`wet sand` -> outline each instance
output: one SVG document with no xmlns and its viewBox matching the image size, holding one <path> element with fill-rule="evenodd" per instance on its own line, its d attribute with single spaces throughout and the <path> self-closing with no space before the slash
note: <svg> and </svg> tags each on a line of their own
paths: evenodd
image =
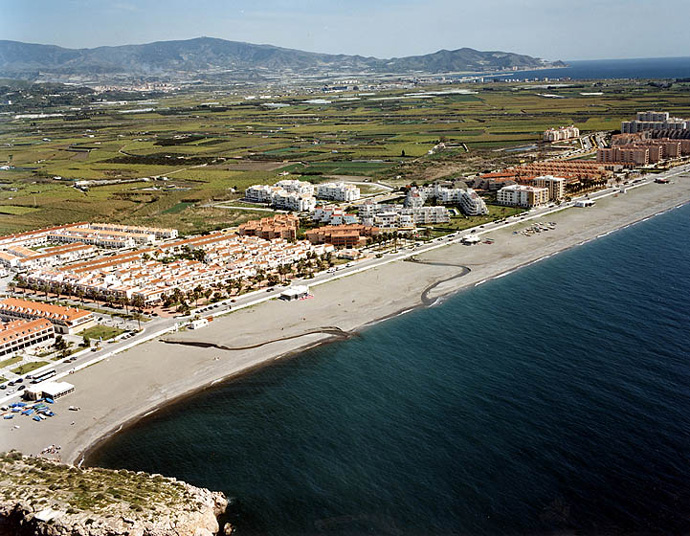
<svg viewBox="0 0 690 536">
<path fill-rule="evenodd" d="M 528 236 L 512 233 L 533 225 L 530 221 L 487 234 L 495 243 L 472 246 L 451 245 L 417 256 L 419 262 L 399 261 L 313 287 L 314 298 L 290 303 L 274 300 L 221 317 L 200 330 L 176 333 L 139 346 L 69 376 L 66 380 L 75 385 L 75 392 L 55 403 L 56 416 L 40 423 L 24 417 L 0 422 L 0 451 L 16 448 L 28 454 L 37 454 L 50 444 L 61 445 L 62 461 L 78 463 L 86 451 L 125 425 L 133 422 L 174 400 L 321 343 L 337 340 L 402 311 L 435 303 L 438 299 L 588 241 L 684 203 L 690 201 L 690 177 L 675 177 L 670 185 L 651 184 L 599 200 L 594 208 L 565 210 L 539 219 L 558 223 L 554 230 Z M 67 411 L 69 405 L 81 407 L 79 412 Z M 189 346 L 188 343 L 212 344 L 208 347 Z"/>
</svg>

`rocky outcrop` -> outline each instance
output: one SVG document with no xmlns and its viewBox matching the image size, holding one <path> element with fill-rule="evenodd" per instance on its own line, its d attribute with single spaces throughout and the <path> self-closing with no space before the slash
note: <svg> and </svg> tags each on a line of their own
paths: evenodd
<svg viewBox="0 0 690 536">
<path fill-rule="evenodd" d="M 0 456 L 0 535 L 25 536 L 211 536 L 219 533 L 218 517 L 226 510 L 227 500 L 223 494 L 192 486 L 176 479 L 125 470 L 83 469 L 38 458 L 24 457 L 16 451 Z"/>
</svg>

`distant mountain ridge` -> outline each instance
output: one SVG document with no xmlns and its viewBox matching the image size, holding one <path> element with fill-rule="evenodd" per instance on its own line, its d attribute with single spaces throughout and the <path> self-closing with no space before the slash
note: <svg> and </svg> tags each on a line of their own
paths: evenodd
<svg viewBox="0 0 690 536">
<path fill-rule="evenodd" d="M 194 77 L 252 75 L 261 77 L 292 73 L 304 75 L 358 73 L 418 73 L 435 74 L 453 72 L 484 72 L 516 68 L 520 69 L 563 66 L 562 62 L 551 63 L 530 56 L 498 51 L 483 52 L 467 48 L 450 51 L 444 50 L 425 55 L 386 59 L 353 55 L 341 55 L 314 53 L 268 45 L 259 45 L 206 37 L 187 40 L 165 41 L 139 45 L 128 45 L 87 49 L 69 49 L 51 45 L 32 44 L 15 41 L 0 40 L 0 76 L 8 78 L 33 79 L 37 77 L 63 79 L 72 77 L 101 79 L 128 76 L 163 78 L 178 80 Z"/>
</svg>

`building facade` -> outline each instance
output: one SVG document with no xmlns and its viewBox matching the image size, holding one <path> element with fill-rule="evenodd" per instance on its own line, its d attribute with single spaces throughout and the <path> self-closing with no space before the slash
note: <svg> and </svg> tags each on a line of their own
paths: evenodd
<svg viewBox="0 0 690 536">
<path fill-rule="evenodd" d="M 497 194 L 497 203 L 509 206 L 518 206 L 528 208 L 542 205 L 548 202 L 549 198 L 549 192 L 547 188 L 543 188 L 521 185 L 513 185 L 502 188 Z"/>
<path fill-rule="evenodd" d="M 41 320 L 14 320 L 4 324 L 0 324 L 0 358 L 12 355 L 18 352 L 37 346 L 49 346 L 54 343 L 55 335 L 55 331 L 51 322 L 47 320 L 39 319 Z"/>
</svg>

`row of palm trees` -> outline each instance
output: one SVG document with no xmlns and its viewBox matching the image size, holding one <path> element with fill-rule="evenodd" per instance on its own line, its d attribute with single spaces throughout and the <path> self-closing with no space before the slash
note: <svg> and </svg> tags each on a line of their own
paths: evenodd
<svg viewBox="0 0 690 536">
<path fill-rule="evenodd" d="M 51 294 L 57 295 L 58 302 L 62 296 L 76 298 L 83 304 L 85 298 L 103 302 L 105 306 L 114 307 L 124 307 L 128 315 L 130 307 L 139 311 L 143 311 L 145 307 L 145 301 L 142 296 L 137 295 L 130 298 L 124 295 L 115 295 L 107 293 L 97 293 L 85 291 L 82 287 L 74 286 L 68 283 L 56 282 L 37 282 L 20 277 L 16 282 L 13 281 L 8 284 L 10 290 L 14 291 L 20 287 L 24 293 L 27 290 L 37 294 L 43 293 L 46 298 Z"/>
<path fill-rule="evenodd" d="M 193 289 L 186 292 L 178 288 L 163 298 L 163 308 L 176 307 L 177 312 L 188 312 L 191 308 L 191 302 L 196 308 L 201 297 L 205 299 L 206 303 L 218 301 L 240 295 L 244 291 L 251 291 L 267 286 L 273 286 L 287 282 L 292 277 L 309 278 L 313 277 L 315 272 L 324 270 L 333 265 L 333 258 L 331 252 L 321 257 L 314 255 L 291 264 L 284 264 L 277 267 L 274 271 L 269 272 L 259 268 L 253 276 L 236 278 L 223 282 L 216 282 L 204 287 L 200 285 Z"/>
<path fill-rule="evenodd" d="M 215 282 L 206 286 L 199 285 L 187 292 L 177 288 L 163 297 L 163 307 L 168 308 L 176 306 L 181 311 L 189 311 L 192 302 L 196 308 L 201 299 L 205 299 L 207 303 L 239 295 L 244 291 L 255 290 L 264 286 L 273 286 L 287 281 L 291 277 L 312 278 L 315 272 L 322 271 L 333 265 L 332 252 L 319 256 L 312 252 L 306 258 L 291 264 L 284 264 L 269 272 L 260 268 L 254 276 L 236 278 L 223 282 Z M 86 291 L 81 287 L 61 282 L 37 282 L 20 276 L 17 281 L 9 284 L 11 290 L 20 289 L 38 294 L 43 293 L 46 298 L 51 294 L 55 295 L 59 301 L 62 296 L 76 298 L 83 304 L 85 299 L 102 302 L 106 306 L 124 308 L 129 315 L 131 307 L 138 316 L 147 308 L 144 298 L 138 295 L 129 298 L 125 295 Z"/>
</svg>

